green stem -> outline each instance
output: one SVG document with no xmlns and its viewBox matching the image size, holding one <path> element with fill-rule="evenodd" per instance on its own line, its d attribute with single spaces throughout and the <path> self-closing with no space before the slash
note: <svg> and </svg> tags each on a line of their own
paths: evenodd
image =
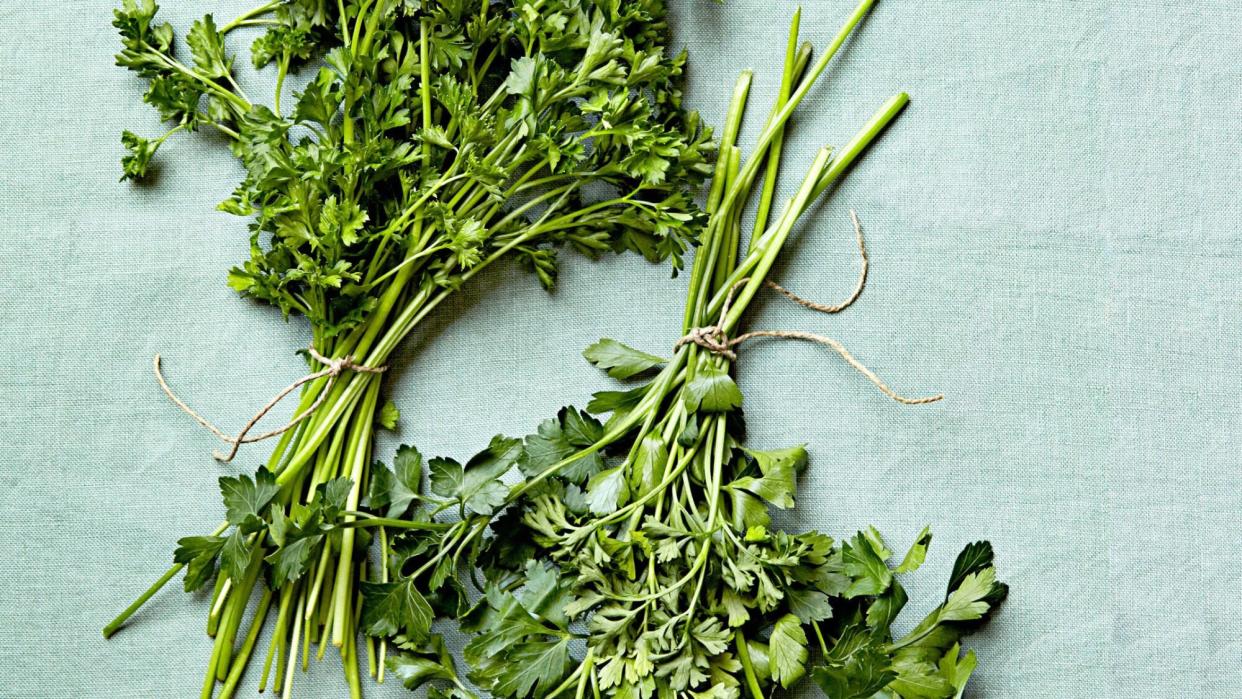
<svg viewBox="0 0 1242 699">
<path fill-rule="evenodd" d="M 340 524 L 342 528 L 390 527 L 411 530 L 432 531 L 445 531 L 451 528 L 453 524 L 437 522 L 412 521 L 390 518 L 377 517 L 362 512 L 348 511 L 343 514 L 352 517 L 363 517 L 364 519 L 353 521 L 347 521 Z"/>
<path fill-rule="evenodd" d="M 103 636 L 108 639 L 117 632 L 133 614 L 137 612 L 145 603 L 184 568 L 184 564 L 176 564 L 167 571 L 153 584 L 132 603 L 108 624 L 103 630 Z M 228 529 L 229 524 L 227 522 L 220 525 L 211 535 L 218 536 Z"/>
<path fill-rule="evenodd" d="M 269 589 L 265 589 L 260 601 L 259 607 L 249 629 L 246 637 L 218 699 L 230 699 L 238 686 L 246 666 L 256 644 L 269 610 L 273 592 Z"/>
<path fill-rule="evenodd" d="M 738 650 L 739 659 L 742 663 L 747 684 L 753 699 L 764 699 L 764 698 L 750 655 L 746 639 L 741 629 L 738 629 L 735 633 L 735 644 Z"/>
<path fill-rule="evenodd" d="M 793 93 L 786 104 L 775 116 L 761 134 L 755 147 L 755 155 L 745 166 L 726 194 L 721 207 L 726 210 L 732 207 L 744 191 L 748 190 L 756 175 L 763 159 L 760 155 L 765 152 L 818 79 L 826 69 L 829 63 L 849 35 L 875 4 L 876 0 L 862 0 L 824 52 L 810 70 L 807 76 Z"/>
<path fill-rule="evenodd" d="M 799 50 L 798 39 L 800 26 L 801 8 L 799 7 L 795 12 L 791 22 L 781 85 L 773 109 L 774 114 L 782 109 L 788 101 L 795 80 L 799 78 L 810 56 L 810 44 L 804 44 Z M 784 127 L 777 132 L 767 155 L 768 160 L 766 173 L 751 239 L 751 246 L 767 227 L 772 203 L 779 174 L 780 163 L 784 142 Z"/>
<path fill-rule="evenodd" d="M 366 466 L 379 390 L 379 380 L 371 382 L 371 387 L 364 400 L 351 435 L 352 441 L 348 458 L 353 467 L 349 476 L 353 484 L 347 500 L 347 509 L 355 510 L 360 499 L 364 472 Z M 332 642 L 338 648 L 343 646 L 346 635 L 350 628 L 347 618 L 351 611 L 350 596 L 354 589 L 353 580 L 353 557 L 356 534 L 355 529 L 349 528 L 342 532 L 341 543 L 334 594 L 335 594 Z M 346 521 L 351 521 L 351 517 L 346 517 Z"/>
<path fill-rule="evenodd" d="M 282 0 L 272 0 L 272 1 L 260 6 L 254 8 L 238 16 L 232 21 L 220 28 L 221 34 L 227 34 L 233 30 L 240 26 L 244 26 L 246 22 L 255 17 L 271 12 L 282 4 Z"/>
</svg>

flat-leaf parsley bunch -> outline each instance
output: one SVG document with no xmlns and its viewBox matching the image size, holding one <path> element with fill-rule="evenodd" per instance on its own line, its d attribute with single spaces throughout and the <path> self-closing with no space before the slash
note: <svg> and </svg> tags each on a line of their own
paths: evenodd
<svg viewBox="0 0 1242 699">
<path fill-rule="evenodd" d="M 682 342 L 671 359 L 649 354 L 608 339 L 588 347 L 585 357 L 617 379 L 650 378 L 636 388 L 597 392 L 584 412 L 568 406 L 522 441 L 499 437 L 466 464 L 432 458 L 428 489 L 420 489 L 423 457 L 407 446 L 398 452 L 395 468 L 371 494 L 371 510 L 381 531 L 391 530 L 380 584 L 370 584 L 365 629 L 402 649 L 388 663 L 408 688 L 428 687 L 430 697 L 685 699 L 769 699 L 809 678 L 831 699 L 960 699 L 976 661 L 960 644 L 1008 594 L 996 576 L 990 544 L 972 543 L 959 555 L 941 601 L 909 634 L 897 635 L 891 628 L 909 599 L 900 580 L 923 565 L 932 536 L 924 529 L 900 562 L 873 527 L 840 542 L 818 532 L 790 533 L 773 526 L 771 510 L 794 507 L 799 475 L 808 463 L 803 446 L 763 452 L 743 446 L 740 390 L 731 377 L 732 336 L 803 212 L 858 158 L 908 101 L 904 93 L 893 98 L 841 150 L 822 149 L 795 194 L 769 224 L 784 127 L 793 111 L 872 2 L 866 0 L 815 65 L 792 29 L 781 91 L 752 156 L 744 161 L 735 143 L 751 79 L 743 74 L 727 119 L 707 210 L 711 211 L 691 273 Z M 455 618 L 470 635 L 462 671 L 430 626 L 437 617 Z M 745 247 L 741 214 L 757 189 L 760 215 Z M 500 477 L 516 466 L 525 480 L 507 488 Z M 755 188 L 765 162 L 769 166 L 761 188 Z M 473 571 L 467 580 L 454 574 L 464 566 Z"/>
<path fill-rule="evenodd" d="M 153 140 L 125 132 L 124 178 L 149 177 L 156 154 L 175 133 L 213 129 L 225 134 L 246 175 L 220 209 L 250 220 L 250 255 L 227 276 L 239 293 L 308 319 L 311 330 L 310 371 L 323 374 L 300 388 L 296 427 L 283 433 L 266 465 L 256 476 L 220 480 L 229 517 L 212 535 L 182 539 L 174 568 L 104 630 L 109 635 L 183 567 L 187 591 L 214 585 L 208 631 L 216 638 L 202 692 L 210 697 L 221 680 L 231 696 L 266 620 L 275 628 L 263 682 L 276 655 L 275 686 L 288 696 L 298 651 L 306 658 L 311 639 L 341 648 L 353 697 L 360 693 L 356 660 L 368 540 L 358 532 L 355 511 L 376 477 L 369 470 L 374 425 L 396 419 L 380 398 L 378 370 L 424 318 L 466 282 L 500 258 L 515 257 L 549 287 L 555 280 L 555 247 L 564 244 L 590 255 L 627 250 L 678 266 L 701 217 L 688 193 L 709 171 L 710 135 L 682 105 L 678 83 L 685 57 L 667 54 L 664 0 L 273 0 L 223 25 L 207 14 L 178 39 L 150 0 L 126 0 L 114 17 L 124 47 L 116 61 L 148 81 L 144 98 L 171 127 Z M 275 67 L 276 91 L 269 103 L 256 101 L 238 86 L 231 36 L 244 26 L 264 29 L 249 49 L 255 67 Z M 299 69 L 310 72 L 292 101 L 280 99 L 286 78 Z M 264 589 L 259 613 L 245 620 L 253 589 Z"/>
</svg>

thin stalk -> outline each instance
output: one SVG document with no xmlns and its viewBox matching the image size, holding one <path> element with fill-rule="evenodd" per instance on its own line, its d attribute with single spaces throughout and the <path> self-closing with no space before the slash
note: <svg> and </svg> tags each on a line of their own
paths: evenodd
<svg viewBox="0 0 1242 699">
<path fill-rule="evenodd" d="M 217 575 L 215 581 L 213 593 L 209 607 L 214 611 L 226 585 L 228 580 L 227 576 Z M 207 635 L 214 638 L 216 634 L 218 627 L 219 616 L 214 613 L 209 613 L 207 628 Z"/>
<path fill-rule="evenodd" d="M 353 469 L 350 475 L 353 485 L 347 500 L 347 509 L 356 510 L 361 495 L 363 469 L 367 466 L 367 453 L 370 443 L 374 414 L 378 400 L 379 382 L 373 381 L 364 401 L 354 428 L 351 458 Z M 346 618 L 350 610 L 348 603 L 349 596 L 353 589 L 352 584 L 353 552 L 356 533 L 353 528 L 343 530 L 341 538 L 341 549 L 337 571 L 332 641 L 335 646 L 342 647 L 349 627 Z M 346 517 L 345 521 L 352 521 L 353 517 Z"/>
<path fill-rule="evenodd" d="M 282 0 L 274 0 L 243 13 L 230 22 L 221 27 L 219 31 L 223 34 L 227 34 L 239 26 L 244 26 L 244 23 L 253 18 L 271 12 L 282 4 Z"/>
<path fill-rule="evenodd" d="M 751 239 L 751 246 L 766 228 L 778 178 L 785 134 L 783 128 L 776 133 L 767 155 L 767 169 Z M 798 41 L 800 26 L 801 10 L 799 6 L 795 12 L 791 21 L 781 85 L 773 107 L 774 111 L 779 111 L 787 103 L 797 76 L 799 59 L 804 57 L 809 61 L 810 49 L 809 45 L 803 45 L 804 51 L 799 50 Z"/>
<path fill-rule="evenodd" d="M 746 639 L 741 629 L 735 630 L 735 644 L 738 650 L 739 659 L 742 663 L 747 685 L 753 699 L 765 699 L 759 684 L 758 678 L 751 659 Z"/>
<path fill-rule="evenodd" d="M 260 600 L 259 606 L 249 628 L 246 637 L 220 694 L 218 699 L 230 699 L 237 688 L 267 616 L 273 592 L 266 588 Z"/>
<path fill-rule="evenodd" d="M 295 583 L 282 589 L 280 593 L 281 597 L 277 620 L 264 664 L 259 684 L 259 692 L 265 691 L 274 656 L 280 642 L 287 638 L 286 631 L 288 618 L 295 592 L 299 585 Z"/>
<path fill-rule="evenodd" d="M 184 564 L 176 564 L 167 571 L 141 595 L 107 625 L 103 629 L 103 636 L 108 639 L 117 632 L 133 614 L 137 612 L 145 603 L 184 568 Z M 211 535 L 218 536 L 228 529 L 229 525 L 226 521 L 219 526 Z"/>
<path fill-rule="evenodd" d="M 286 664 L 286 671 L 283 684 L 283 699 L 291 699 L 294 670 L 296 663 L 293 656 L 296 652 L 302 629 L 303 618 L 302 614 L 294 613 L 294 625 L 288 653 L 282 656 L 282 660 L 287 660 Z M 300 595 L 295 608 L 302 603 L 302 595 Z"/>
<path fill-rule="evenodd" d="M 875 4 L 876 0 L 862 0 L 850 16 L 821 56 L 810 69 L 807 76 L 791 95 L 787 103 L 774 117 L 761 134 L 755 147 L 755 154 L 742 170 L 737 181 L 733 183 L 724 197 L 722 208 L 729 209 L 734 205 L 743 192 L 749 189 L 763 160 L 761 156 L 768 148 L 778 133 L 789 119 L 818 79 L 826 69 L 829 63 L 844 42 Z"/>
</svg>

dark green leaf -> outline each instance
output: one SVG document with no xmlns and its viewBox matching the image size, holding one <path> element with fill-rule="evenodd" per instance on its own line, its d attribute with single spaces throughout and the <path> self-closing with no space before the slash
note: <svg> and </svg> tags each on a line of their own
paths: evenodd
<svg viewBox="0 0 1242 699">
<path fill-rule="evenodd" d="M 244 534 L 240 528 L 235 528 L 232 535 L 226 539 L 220 553 L 221 571 L 236 583 L 240 583 L 244 578 L 254 559 L 256 548 L 253 542 L 249 541 L 248 535 Z"/>
<path fill-rule="evenodd" d="M 324 536 L 315 534 L 296 539 L 282 546 L 265 560 L 272 565 L 272 586 L 277 589 L 283 588 L 285 584 L 298 580 L 308 571 L 313 558 L 318 552 Z"/>
<path fill-rule="evenodd" d="M 664 364 L 668 361 L 660 357 L 645 353 L 614 340 L 605 338 L 586 348 L 583 353 L 584 357 L 594 365 L 605 370 L 611 377 L 624 380 Z"/>
<path fill-rule="evenodd" d="M 373 636 L 388 637 L 399 633 L 420 642 L 428 637 L 433 617 L 433 611 L 425 598 L 418 590 L 413 580 L 404 580 L 399 582 L 381 583 L 362 581 L 360 585 L 364 600 L 362 626 L 366 633 Z"/>
<path fill-rule="evenodd" d="M 726 371 L 710 364 L 700 368 L 694 377 L 685 385 L 684 392 L 686 406 L 689 411 L 718 412 L 726 412 L 741 407 L 742 395 L 736 384 Z"/>
<path fill-rule="evenodd" d="M 391 472 L 382 462 L 375 462 L 372 467 L 372 478 L 369 499 L 370 507 L 388 517 L 403 517 L 408 510 L 410 505 L 418 496 L 421 488 L 423 457 L 413 446 L 403 445 L 397 449 Z"/>
<path fill-rule="evenodd" d="M 231 524 L 244 525 L 260 518 L 263 510 L 280 491 L 273 474 L 265 469 L 260 469 L 252 480 L 249 476 L 243 475 L 234 477 L 226 476 L 219 479 L 220 488 L 226 508 L 226 518 Z"/>
<path fill-rule="evenodd" d="M 174 554 L 174 562 L 187 566 L 184 584 L 186 592 L 192 592 L 202 588 L 214 576 L 216 559 L 225 543 L 225 539 L 217 536 L 194 536 L 180 539 Z"/>
</svg>

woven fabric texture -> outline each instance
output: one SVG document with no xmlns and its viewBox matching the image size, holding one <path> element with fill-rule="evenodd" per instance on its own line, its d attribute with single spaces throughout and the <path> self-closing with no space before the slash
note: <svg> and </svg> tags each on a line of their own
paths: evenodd
<svg viewBox="0 0 1242 699">
<path fill-rule="evenodd" d="M 802 171 L 820 144 L 842 143 L 885 98 L 904 88 L 914 102 L 840 187 L 801 226 L 776 279 L 801 295 L 832 301 L 852 289 L 858 265 L 847 212 L 856 208 L 867 232 L 873 272 L 860 303 L 837 317 L 818 316 L 773 296 L 758 304 L 748 327 L 811 330 L 839 339 L 899 392 L 948 395 L 942 404 L 904 408 L 887 399 L 828 351 L 801 342 L 758 341 L 743 349 L 739 369 L 753 444 L 764 447 L 807 441 L 812 459 L 790 527 L 814 527 L 839 536 L 873 523 L 900 549 L 928 522 L 937 536 L 913 591 L 911 616 L 931 605 L 958 548 L 977 537 L 993 540 L 1012 596 L 994 623 L 970 642 L 981 658 L 971 698 L 1031 699 L 1238 696 L 1242 678 L 1242 573 L 1231 552 L 1242 543 L 1242 400 L 1242 225 L 1242 6 L 1234 0 L 883 0 L 804 104 L 787 148 L 789 171 Z M 304 325 L 234 296 L 223 275 L 248 249 L 244 224 L 213 209 L 239 178 L 239 167 L 209 133 L 169 142 L 155 183 L 119 184 L 120 129 L 158 132 L 137 80 L 114 65 L 109 0 L 66 0 L 55 3 L 6 1 L 0 9 L 0 240 L 0 445 L 0 697 L 194 697 L 211 644 L 202 633 L 206 602 L 170 586 L 110 642 L 99 628 L 167 566 L 175 538 L 209 529 L 220 518 L 215 477 L 256 466 L 269 447 L 248 446 L 232 467 L 212 461 L 213 438 L 167 402 L 150 375 L 151 356 L 162 352 L 169 381 L 199 409 L 231 429 L 299 374 Z M 404 347 L 387 381 L 404 419 L 379 452 L 406 440 L 428 453 L 462 456 L 496 433 L 525 434 L 563 403 L 578 403 L 609 382 L 580 359 L 579 349 L 604 335 L 656 352 L 676 341 L 686 280 L 627 256 L 593 263 L 567 256 L 560 289 L 549 295 L 517 268 L 484 275 Z M 737 70 L 755 68 L 755 105 L 774 96 L 791 0 L 674 0 L 676 43 L 690 49 L 688 100 L 719 124 Z M 807 0 L 803 35 L 823 46 L 851 8 L 842 0 Z M 232 17 L 250 2 L 165 0 L 165 12 L 183 29 L 197 11 Z M 306 699 L 343 696 L 335 660 L 297 680 Z M 410 696 L 391 682 L 368 697 Z"/>
</svg>

